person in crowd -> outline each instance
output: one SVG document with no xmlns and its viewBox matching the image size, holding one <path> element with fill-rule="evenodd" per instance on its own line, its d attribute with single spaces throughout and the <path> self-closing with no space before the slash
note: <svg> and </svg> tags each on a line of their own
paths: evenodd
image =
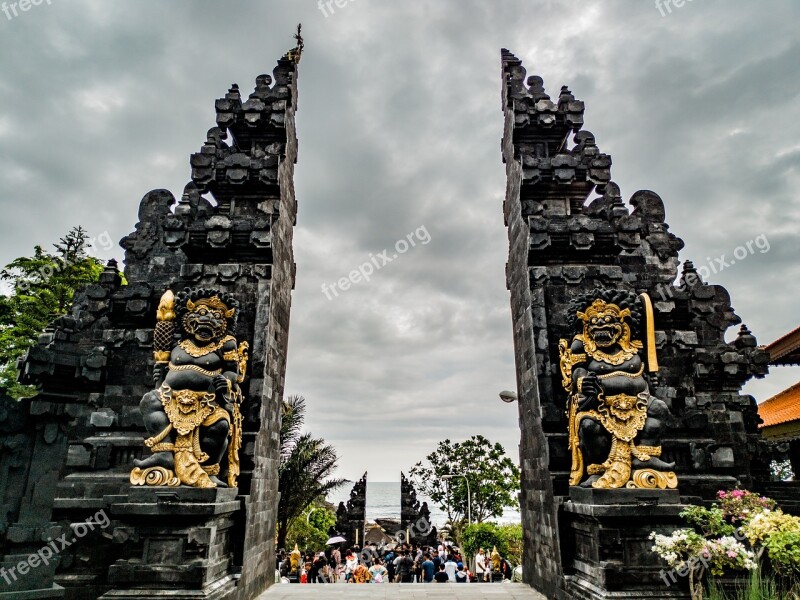
<svg viewBox="0 0 800 600">
<path fill-rule="evenodd" d="M 475 575 L 478 581 L 485 581 L 485 575 L 484 573 L 486 561 L 486 557 L 482 548 L 479 548 L 476 554 L 475 559 Z"/>
<path fill-rule="evenodd" d="M 340 549 L 338 547 L 334 547 L 330 555 L 331 560 L 330 562 L 331 566 L 336 578 L 336 581 L 338 581 L 341 570 L 342 557 Z"/>
<path fill-rule="evenodd" d="M 501 564 L 501 570 L 504 580 L 511 580 L 513 576 L 513 569 L 511 565 L 507 559 L 502 559 Z"/>
<path fill-rule="evenodd" d="M 407 549 L 400 553 L 397 559 L 395 559 L 396 575 L 395 580 L 399 583 L 412 583 L 412 573 L 413 561 L 410 555 L 410 551 Z"/>
<path fill-rule="evenodd" d="M 357 563 L 352 573 L 349 583 L 362 584 L 369 583 L 371 579 L 371 575 L 369 569 L 363 564 Z"/>
<path fill-rule="evenodd" d="M 448 575 L 445 570 L 445 565 L 440 563 L 439 570 L 435 575 L 433 580 L 437 583 L 449 583 L 450 579 Z"/>
<path fill-rule="evenodd" d="M 428 553 L 424 554 L 424 559 L 421 564 L 422 576 L 423 583 L 429 583 L 433 582 L 436 569 L 434 562 L 431 559 L 431 555 Z"/>
<path fill-rule="evenodd" d="M 394 561 L 396 557 L 394 553 L 390 551 L 384 557 L 383 561 L 386 568 L 388 572 L 388 582 L 394 582 L 396 577 L 396 569 Z"/>
<path fill-rule="evenodd" d="M 467 572 L 462 562 L 457 562 L 457 570 L 455 576 L 455 583 L 469 583 L 469 577 Z"/>
<path fill-rule="evenodd" d="M 358 560 L 354 553 L 352 549 L 348 549 L 346 553 L 345 566 L 345 582 L 349 582 L 355 569 L 358 564 Z"/>
<path fill-rule="evenodd" d="M 439 565 L 443 563 L 438 550 L 433 550 L 432 559 L 432 561 L 434 565 L 434 573 L 438 572 L 439 570 Z"/>
<path fill-rule="evenodd" d="M 453 560 L 453 556 L 448 554 L 447 560 L 445 563 L 445 570 L 449 577 L 451 582 L 455 582 L 455 576 L 457 569 L 457 563 Z"/>
<path fill-rule="evenodd" d="M 311 563 L 308 568 L 308 582 L 312 584 L 317 583 L 317 580 L 319 572 L 320 563 L 319 559 L 319 555 L 313 557 Z"/>
<path fill-rule="evenodd" d="M 412 575 L 413 573 L 412 581 L 415 583 L 422 583 L 422 557 L 419 559 L 413 558 L 412 569 Z"/>
<path fill-rule="evenodd" d="M 371 577 L 372 583 L 383 583 L 390 580 L 388 578 L 389 574 L 387 568 L 383 564 L 382 560 L 376 557 L 374 560 L 374 564 L 369 568 L 369 573 Z"/>
<path fill-rule="evenodd" d="M 317 574 L 317 583 L 331 583 L 335 581 L 332 568 L 331 568 L 328 560 L 324 553 L 320 553 Z"/>
</svg>

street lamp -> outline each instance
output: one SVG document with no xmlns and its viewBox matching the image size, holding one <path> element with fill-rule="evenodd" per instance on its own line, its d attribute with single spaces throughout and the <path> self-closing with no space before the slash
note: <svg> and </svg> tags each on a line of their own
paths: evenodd
<svg viewBox="0 0 800 600">
<path fill-rule="evenodd" d="M 471 494 L 470 490 L 469 481 L 465 474 L 453 474 L 449 475 L 443 475 L 442 479 L 446 480 L 450 480 L 456 477 L 463 477 L 466 481 L 468 497 L 468 524 L 472 525 L 471 520 Z"/>
<path fill-rule="evenodd" d="M 518 396 L 516 392 L 505 390 L 506 391 L 501 391 L 499 395 L 501 400 L 506 403 L 511 403 L 518 400 Z"/>
</svg>

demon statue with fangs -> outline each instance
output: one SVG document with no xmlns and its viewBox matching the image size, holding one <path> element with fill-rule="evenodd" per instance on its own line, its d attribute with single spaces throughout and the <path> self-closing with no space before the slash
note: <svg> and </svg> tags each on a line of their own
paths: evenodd
<svg viewBox="0 0 800 600">
<path fill-rule="evenodd" d="M 577 299 L 570 313 L 576 315 L 577 334 L 570 343 L 563 338 L 559 343 L 562 383 L 568 394 L 569 444 L 572 455 L 570 485 L 604 489 L 623 488 L 647 488 L 672 489 L 677 486 L 677 477 L 672 471 L 674 464 L 662 461 L 660 439 L 669 411 L 665 402 L 651 395 L 645 371 L 654 372 L 658 370 L 651 300 L 645 293 L 638 297 L 631 292 L 612 290 L 596 290 Z"/>
<path fill-rule="evenodd" d="M 155 365 L 153 371 L 154 389 L 143 397 L 140 407 L 149 438 L 144 442 L 153 454 L 135 463 L 130 480 L 135 485 L 188 486 L 202 488 L 226 487 L 225 483 L 219 478 L 222 460 L 227 452 L 227 486 L 235 487 L 238 474 L 242 419 L 240 407 L 243 398 L 239 384 L 244 380 L 247 361 L 247 342 L 238 344 L 234 334 L 239 304 L 232 296 L 211 290 L 187 288 L 176 297 L 169 290 L 161 297 L 154 334 Z"/>
</svg>

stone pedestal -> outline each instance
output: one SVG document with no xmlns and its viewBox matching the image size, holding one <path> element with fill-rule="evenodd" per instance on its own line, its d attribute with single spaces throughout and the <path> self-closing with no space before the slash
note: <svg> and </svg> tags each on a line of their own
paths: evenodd
<svg viewBox="0 0 800 600">
<path fill-rule="evenodd" d="M 51 546 L 50 542 L 65 532 L 55 522 L 41 526 L 16 523 L 8 528 L 6 554 L 0 557 L 0 599 L 14 600 L 64 597 L 64 588 L 53 583 L 55 570 L 59 561 L 58 553 L 52 548 L 58 548 L 58 544 Z"/>
<path fill-rule="evenodd" d="M 122 557 L 109 567 L 108 582 L 116 588 L 102 596 L 103 600 L 128 600 L 148 598 L 167 598 L 225 600 L 235 597 L 237 574 L 233 572 L 231 535 L 235 512 L 241 508 L 236 489 L 210 489 L 155 487 L 132 487 L 128 495 L 109 498 L 111 515 L 114 520 L 113 541 L 121 546 Z"/>
<path fill-rule="evenodd" d="M 569 597 L 577 600 L 636 599 L 688 599 L 687 580 L 674 583 L 665 575 L 667 566 L 651 549 L 653 542 L 649 537 L 652 531 L 665 534 L 685 526 L 679 514 L 685 507 L 677 490 L 601 490 L 571 487 L 569 499 L 562 506 L 560 517 L 562 557 Z"/>
</svg>

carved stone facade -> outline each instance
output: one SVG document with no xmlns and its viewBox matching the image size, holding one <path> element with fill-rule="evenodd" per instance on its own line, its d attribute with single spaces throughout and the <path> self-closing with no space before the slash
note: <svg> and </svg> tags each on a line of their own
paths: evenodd
<svg viewBox="0 0 800 600">
<path fill-rule="evenodd" d="M 253 93 L 243 98 L 236 84 L 216 104 L 217 122 L 199 152 L 191 156 L 191 181 L 178 201 L 166 190 L 151 191 L 142 199 L 135 232 L 124 238 L 126 286 L 112 260 L 97 283 L 78 293 L 70 315 L 56 321 L 22 362 L 22 381 L 39 386 L 39 395 L 15 410 L 0 410 L 0 446 L 14 449 L 13 454 L 3 451 L 4 487 L 0 493 L 6 508 L 2 533 L 2 564 L 11 565 L 46 542 L 104 510 L 112 522 L 74 541 L 58 555 L 55 584 L 65 587 L 67 599 L 158 597 L 181 590 L 185 598 L 254 598 L 274 581 L 274 538 L 277 498 L 279 407 L 283 391 L 290 308 L 295 268 L 291 244 L 297 211 L 293 181 L 297 150 L 294 115 L 297 108 L 297 65 L 299 53 L 297 48 L 279 60 L 272 76 L 260 75 Z M 238 489 L 132 488 L 128 479 L 134 460 L 146 456 L 139 400 L 152 387 L 153 333 L 157 303 L 167 288 L 176 293 L 187 287 L 204 287 L 232 294 L 239 303 L 238 336 L 249 344 L 251 361 L 244 383 L 243 438 Z M 20 580 L 29 597 L 51 597 L 54 583 L 51 567 Z M 22 499 L 9 501 L 21 489 Z"/>
<path fill-rule="evenodd" d="M 366 515 L 367 473 L 365 472 L 361 479 L 356 482 L 350 492 L 350 497 L 347 502 L 340 502 L 336 512 L 337 520 L 335 528 L 337 533 L 346 539 L 345 544 L 350 547 L 363 546 L 365 533 Z"/>
<path fill-rule="evenodd" d="M 435 545 L 437 534 L 436 528 L 431 525 L 431 514 L 427 502 L 420 503 L 417 497 L 416 491 L 410 480 L 401 471 L 401 513 L 400 530 L 407 533 L 411 543 L 419 545 Z"/>
<path fill-rule="evenodd" d="M 680 497 L 710 500 L 718 489 L 739 485 L 748 486 L 767 473 L 754 398 L 739 394 L 742 386 L 750 377 L 766 375 L 768 359 L 744 325 L 732 343 L 724 340 L 728 328 L 739 323 L 725 288 L 703 282 L 690 262 L 685 262 L 678 284 L 678 253 L 684 243 L 669 231 L 661 198 L 651 191 L 637 191 L 626 204 L 610 176 L 611 158 L 600 151 L 592 134 L 582 130 L 584 105 L 564 86 L 556 98 L 549 97 L 539 76 L 528 77 L 520 59 L 502 50 L 502 77 L 505 126 L 502 150 L 508 179 L 504 212 L 510 243 L 507 284 L 510 289 L 519 396 L 522 477 L 521 504 L 525 538 L 525 580 L 551 598 L 599 598 L 612 589 L 623 597 L 666 597 L 662 582 L 653 581 L 657 559 L 647 551 L 646 533 L 657 527 L 666 531 L 679 524 Z M 670 409 L 663 437 L 663 461 L 674 462 L 680 490 L 587 490 L 569 487 L 570 455 L 568 448 L 567 400 L 559 367 L 559 339 L 572 339 L 574 317 L 568 306 L 578 296 L 599 288 L 650 294 L 653 304 L 659 371 L 647 374 L 650 390 Z"/>
</svg>

